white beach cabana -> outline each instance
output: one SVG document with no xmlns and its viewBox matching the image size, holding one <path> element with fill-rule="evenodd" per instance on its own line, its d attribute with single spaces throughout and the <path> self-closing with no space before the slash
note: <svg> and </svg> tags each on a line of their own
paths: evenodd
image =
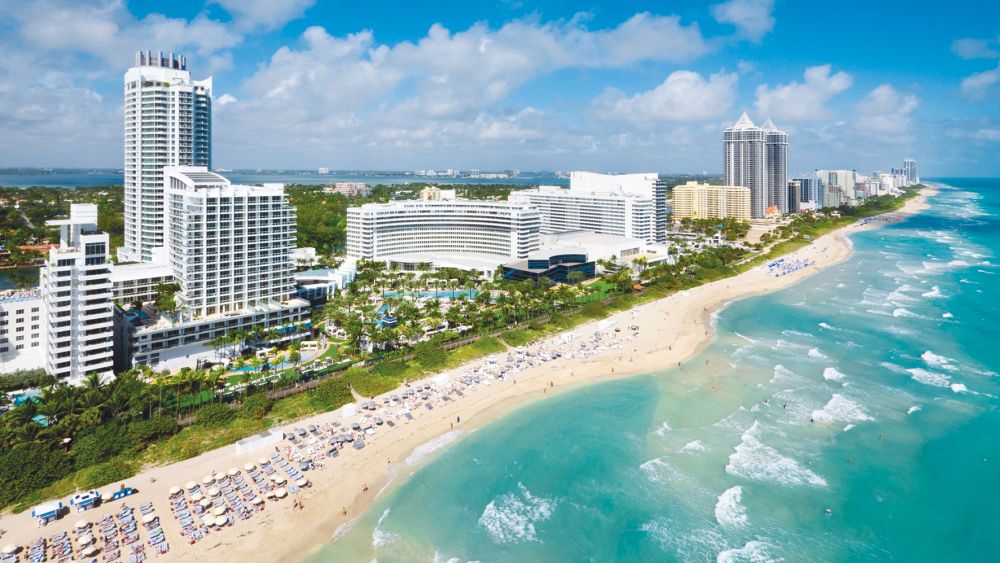
<svg viewBox="0 0 1000 563">
<path fill-rule="evenodd" d="M 85 519 L 80 519 L 82 520 L 77 521 L 75 525 L 75 528 L 79 530 L 87 527 L 90 525 L 89 521 Z"/>
</svg>

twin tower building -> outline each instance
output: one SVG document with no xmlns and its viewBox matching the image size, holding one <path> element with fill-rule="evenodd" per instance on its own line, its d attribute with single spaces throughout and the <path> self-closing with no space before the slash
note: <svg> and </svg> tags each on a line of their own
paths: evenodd
<svg viewBox="0 0 1000 563">
<path fill-rule="evenodd" d="M 756 126 L 744 112 L 736 123 L 724 131 L 724 172 L 726 185 L 747 187 L 750 191 L 750 210 L 752 219 L 761 219 L 774 213 L 784 214 L 789 212 L 787 159 L 788 137 L 785 132 L 777 129 L 769 118 L 762 127 Z"/>
</svg>

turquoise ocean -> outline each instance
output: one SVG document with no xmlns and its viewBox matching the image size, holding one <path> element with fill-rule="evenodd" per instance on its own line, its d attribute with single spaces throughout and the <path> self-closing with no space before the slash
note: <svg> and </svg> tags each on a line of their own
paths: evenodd
<svg viewBox="0 0 1000 563">
<path fill-rule="evenodd" d="M 987 561 L 1000 559 L 1000 376 L 1000 267 L 1000 180 L 943 179 L 929 210 L 904 222 L 853 236 L 856 252 L 850 260 L 782 291 L 729 304 L 716 318 L 718 335 L 704 352 L 680 368 L 581 388 L 517 410 L 498 422 L 464 436 L 392 491 L 309 561 Z"/>
</svg>

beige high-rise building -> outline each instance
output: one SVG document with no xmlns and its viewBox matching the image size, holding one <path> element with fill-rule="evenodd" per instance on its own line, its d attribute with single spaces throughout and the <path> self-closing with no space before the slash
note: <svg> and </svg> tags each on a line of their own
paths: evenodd
<svg viewBox="0 0 1000 563">
<path fill-rule="evenodd" d="M 695 181 L 690 181 L 683 185 L 676 186 L 673 190 L 673 216 L 675 220 L 686 218 L 695 219 L 715 219 L 732 218 L 743 221 L 749 221 L 751 217 L 751 191 L 749 187 L 733 186 L 719 186 L 699 183 Z"/>
</svg>

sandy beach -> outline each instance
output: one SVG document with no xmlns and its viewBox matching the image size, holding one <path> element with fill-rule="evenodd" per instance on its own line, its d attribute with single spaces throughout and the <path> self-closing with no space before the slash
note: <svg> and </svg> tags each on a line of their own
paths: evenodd
<svg viewBox="0 0 1000 563">
<path fill-rule="evenodd" d="M 534 350 L 567 350 L 591 339 L 596 331 L 613 327 L 622 329 L 591 355 L 576 353 L 541 362 L 497 380 L 462 386 L 462 394 L 413 411 L 411 420 L 395 419 L 395 427 L 377 426 L 359 451 L 348 446 L 338 457 L 324 460 L 325 467 L 305 472 L 313 486 L 282 500 L 265 502 L 266 509 L 189 545 L 181 535 L 181 526 L 169 511 L 168 488 L 191 481 L 200 482 L 206 475 L 241 467 L 275 453 L 274 447 L 240 455 L 231 445 L 173 465 L 152 468 L 124 482 L 140 493 L 87 512 L 84 516 L 93 523 L 120 510 L 123 502 L 134 507 L 152 501 L 170 545 L 169 554 L 157 556 L 147 549 L 151 560 L 228 561 L 297 561 L 329 542 L 339 528 L 365 512 L 379 496 L 402 482 L 443 447 L 523 405 L 586 384 L 665 370 L 690 359 L 712 340 L 712 315 L 729 302 L 785 288 L 849 258 L 853 249 L 848 235 L 902 220 L 926 208 L 926 198 L 937 191 L 929 187 L 898 211 L 854 224 L 818 238 L 809 245 L 785 257 L 786 262 L 805 265 L 781 275 L 764 266 L 624 311 L 600 321 L 593 321 L 529 347 Z M 79 516 L 73 513 L 40 530 L 29 512 L 0 517 L 0 544 L 26 545 L 37 538 L 71 530 Z M 351 406 L 285 425 L 285 429 L 357 422 L 362 413 Z M 426 379 L 440 387 L 444 381 L 457 382 L 484 363 L 483 359 Z M 119 488 L 118 483 L 100 488 L 105 491 Z M 293 508 L 293 498 L 301 502 L 301 508 Z M 381 408 L 383 396 L 374 400 Z"/>
</svg>

